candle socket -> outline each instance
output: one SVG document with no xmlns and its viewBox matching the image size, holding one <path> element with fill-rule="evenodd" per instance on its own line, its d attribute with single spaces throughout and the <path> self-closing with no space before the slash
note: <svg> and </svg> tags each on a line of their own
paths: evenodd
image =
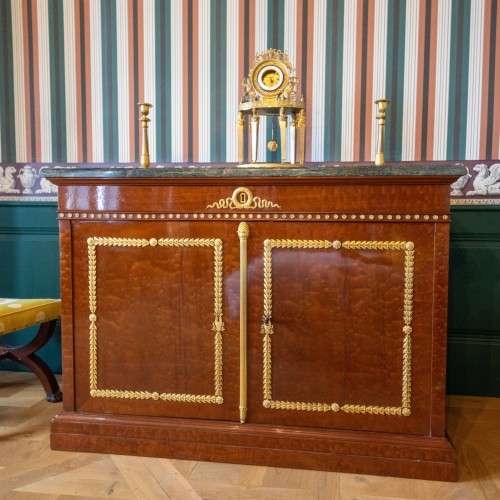
<svg viewBox="0 0 500 500">
<path fill-rule="evenodd" d="M 140 114 L 139 120 L 141 124 L 142 130 L 142 149 L 140 163 L 141 167 L 146 168 L 150 166 L 149 144 L 148 141 L 148 122 L 151 120 L 148 118 L 149 110 L 154 105 L 146 103 L 138 103 Z"/>
<path fill-rule="evenodd" d="M 375 165 L 380 166 L 384 165 L 385 160 L 384 155 L 384 142 L 385 128 L 386 112 L 388 105 L 390 101 L 386 99 L 379 99 L 375 101 L 377 108 L 377 115 L 376 117 L 379 129 L 377 151 L 375 157 Z"/>
</svg>

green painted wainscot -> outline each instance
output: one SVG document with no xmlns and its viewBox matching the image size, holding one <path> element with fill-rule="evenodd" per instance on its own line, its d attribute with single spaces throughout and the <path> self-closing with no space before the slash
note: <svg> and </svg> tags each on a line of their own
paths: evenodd
<svg viewBox="0 0 500 500">
<path fill-rule="evenodd" d="M 452 218 L 450 242 L 450 264 L 448 330 L 447 394 L 500 397 L 500 205 L 452 206 Z"/>
<path fill-rule="evenodd" d="M 447 394 L 489 396 L 500 397 L 500 205 L 452 206 L 450 258 L 449 327 L 447 373 Z M 59 270 L 58 231 L 55 202 L 8 202 L 0 202 L 0 297 L 11 296 L 48 296 L 59 297 Z M 46 347 L 41 351 L 41 355 L 56 373 L 61 373 L 60 334 L 59 328 L 57 333 Z M 2 362 L 0 369 L 17 369 L 16 365 Z"/>
<path fill-rule="evenodd" d="M 0 203 L 0 297 L 18 297 L 22 298 L 37 297 L 60 298 L 59 245 L 57 214 L 57 202 L 6 201 Z M 59 321 L 54 336 L 37 354 L 44 359 L 55 373 L 61 373 L 61 351 L 60 326 Z M 16 345 L 26 343 L 35 333 L 36 327 L 20 332 L 4 336 L 1 341 Z M 25 369 L 20 364 L 4 361 L 0 363 L 0 369 L 11 370 Z"/>
</svg>

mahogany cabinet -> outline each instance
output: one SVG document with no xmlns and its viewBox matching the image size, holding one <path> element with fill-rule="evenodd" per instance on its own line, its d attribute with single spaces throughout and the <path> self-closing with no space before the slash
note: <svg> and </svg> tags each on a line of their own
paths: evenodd
<svg viewBox="0 0 500 500">
<path fill-rule="evenodd" d="M 43 174 L 59 187 L 64 399 L 63 412 L 52 421 L 51 442 L 53 449 L 157 456 L 448 480 L 457 480 L 455 452 L 445 433 L 445 377 L 450 183 L 465 172 L 461 165 L 435 166 L 400 165 L 379 167 L 353 166 L 318 166 L 284 169 L 244 169 L 233 166 L 201 167 L 78 169 L 45 169 Z"/>
</svg>

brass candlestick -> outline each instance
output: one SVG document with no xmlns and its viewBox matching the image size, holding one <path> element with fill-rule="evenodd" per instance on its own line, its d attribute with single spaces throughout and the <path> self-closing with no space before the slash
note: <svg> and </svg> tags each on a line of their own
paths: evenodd
<svg viewBox="0 0 500 500">
<path fill-rule="evenodd" d="M 140 163 L 141 167 L 146 168 L 150 166 L 149 144 L 148 141 L 148 122 L 151 120 L 148 118 L 149 110 L 154 105 L 146 103 L 138 103 L 139 108 L 141 117 L 140 115 L 139 121 L 141 122 L 142 130 L 142 150 Z"/>
<path fill-rule="evenodd" d="M 387 107 L 390 101 L 385 99 L 379 99 L 374 102 L 377 106 L 377 117 L 376 117 L 379 128 L 378 143 L 377 150 L 375 158 L 375 165 L 380 166 L 384 165 L 384 141 L 385 127 L 386 113 Z"/>
<path fill-rule="evenodd" d="M 243 113 L 240 111 L 238 115 L 237 125 L 238 135 L 238 162 L 239 164 L 243 164 L 243 160 L 244 130 L 245 121 Z"/>
</svg>

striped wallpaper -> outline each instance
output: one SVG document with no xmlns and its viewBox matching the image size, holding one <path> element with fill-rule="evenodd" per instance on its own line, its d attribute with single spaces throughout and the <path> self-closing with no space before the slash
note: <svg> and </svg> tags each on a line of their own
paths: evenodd
<svg viewBox="0 0 500 500">
<path fill-rule="evenodd" d="M 139 131 L 137 101 L 153 103 L 149 135 L 151 162 L 232 162 L 237 160 L 236 121 L 242 80 L 252 65 L 255 53 L 271 47 L 287 51 L 295 66 L 307 107 L 306 161 L 372 161 L 375 155 L 375 98 L 390 98 L 385 145 L 387 160 L 490 160 L 500 157 L 500 9 L 497 0 L 1 0 L 0 5 L 0 162 L 78 163 L 103 162 L 137 163 L 139 159 Z M 270 138 L 272 121 L 260 131 Z"/>
</svg>

